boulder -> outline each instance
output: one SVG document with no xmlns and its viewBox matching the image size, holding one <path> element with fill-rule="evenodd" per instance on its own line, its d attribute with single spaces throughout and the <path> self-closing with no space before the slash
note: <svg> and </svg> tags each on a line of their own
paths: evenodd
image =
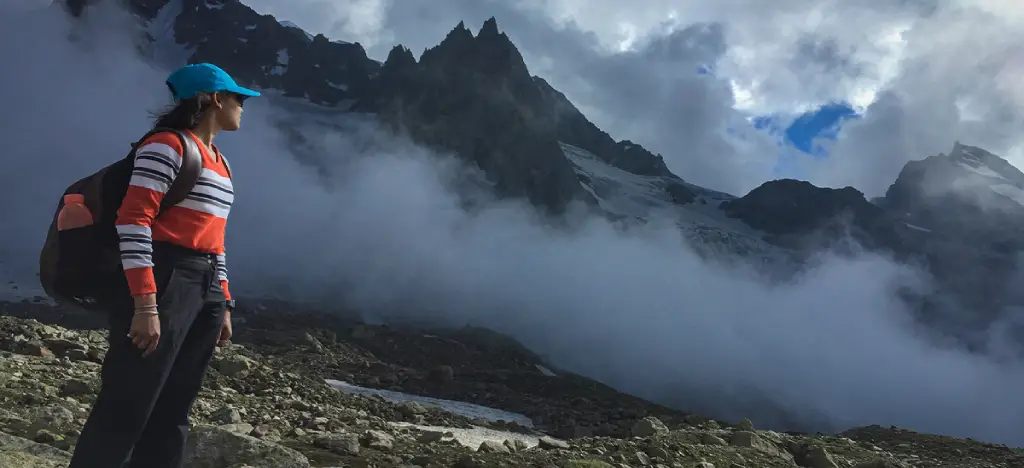
<svg viewBox="0 0 1024 468">
<path fill-rule="evenodd" d="M 305 456 L 294 450 L 275 443 L 211 426 L 199 426 L 192 429 L 188 438 L 186 450 L 186 466 L 193 468 L 220 468 L 228 466 L 249 465 L 255 468 L 310 468 L 310 462 Z"/>
</svg>

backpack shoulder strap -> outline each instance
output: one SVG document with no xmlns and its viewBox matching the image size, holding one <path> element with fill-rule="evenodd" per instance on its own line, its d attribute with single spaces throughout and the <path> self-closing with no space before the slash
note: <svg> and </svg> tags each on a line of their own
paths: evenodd
<svg viewBox="0 0 1024 468">
<path fill-rule="evenodd" d="M 161 210 L 179 203 L 184 200 L 198 182 L 203 167 L 202 154 L 195 140 L 188 135 L 180 131 L 172 129 L 161 129 L 173 133 L 181 140 L 184 151 L 182 155 L 182 163 L 177 176 L 162 199 Z"/>
<path fill-rule="evenodd" d="M 231 168 L 229 162 L 225 156 L 220 151 L 214 144 L 213 149 L 216 154 L 216 157 L 223 162 L 225 168 L 229 179 L 232 177 L 232 173 Z"/>
<path fill-rule="evenodd" d="M 228 179 L 232 178 L 232 173 L 230 165 L 227 158 L 222 154 L 220 154 L 220 157 L 223 162 L 228 175 Z"/>
</svg>

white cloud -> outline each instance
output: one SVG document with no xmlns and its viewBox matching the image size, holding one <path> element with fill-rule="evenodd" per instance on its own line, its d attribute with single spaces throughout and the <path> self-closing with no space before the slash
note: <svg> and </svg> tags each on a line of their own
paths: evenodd
<svg viewBox="0 0 1024 468">
<path fill-rule="evenodd" d="M 569 96 L 596 123 L 617 138 L 629 138 L 665 155 L 670 167 L 686 179 L 709 187 L 741 194 L 773 177 L 777 150 L 771 142 L 740 146 L 719 137 L 727 125 L 757 113 L 793 116 L 832 101 L 849 101 L 860 111 L 874 110 L 857 129 L 848 127 L 829 162 L 796 156 L 795 174 L 809 174 L 813 183 L 836 186 L 852 185 L 875 196 L 893 180 L 904 162 L 947 150 L 956 139 L 1005 154 L 1020 146 L 1017 123 L 1021 106 L 1023 93 L 1012 62 L 1000 72 L 991 64 L 1018 56 L 1005 48 L 1020 41 L 1024 20 L 1011 0 L 905 0 L 749 1 L 645 0 L 628 4 L 611 0 L 374 2 L 373 19 L 356 29 L 352 19 L 368 8 L 347 8 L 334 2 L 335 17 L 323 9 L 324 2 L 296 0 L 285 5 L 256 0 L 252 4 L 267 12 L 282 14 L 312 28 L 364 41 L 373 56 L 382 57 L 394 41 L 418 51 L 437 43 L 456 22 L 464 19 L 471 26 L 492 15 L 519 46 L 531 68 Z M 724 52 L 713 57 L 716 74 L 723 82 L 683 79 L 680 72 L 646 60 L 644 47 L 701 22 L 724 25 Z M 630 68 L 613 77 L 611 67 L 595 74 L 597 63 L 627 63 Z M 862 129 L 878 118 L 889 123 L 868 134 Z M 691 41 L 674 45 L 696 51 L 702 46 Z M 879 103 L 879 96 L 892 96 L 899 105 Z M 690 109 L 704 117 L 704 123 L 695 126 Z M 891 117 L 877 115 L 884 109 L 900 113 Z M 652 106 L 645 113 L 629 106 Z M 700 129 L 680 134 L 678 127 Z"/>
</svg>

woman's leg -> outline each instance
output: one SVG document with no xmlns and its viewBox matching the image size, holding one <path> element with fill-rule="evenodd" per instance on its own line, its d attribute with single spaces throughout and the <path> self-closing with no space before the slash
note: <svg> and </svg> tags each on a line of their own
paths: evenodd
<svg viewBox="0 0 1024 468">
<path fill-rule="evenodd" d="M 121 468 L 128 460 L 134 446 L 145 428 L 166 380 L 171 373 L 176 358 L 194 320 L 203 308 L 211 273 L 189 265 L 169 265 L 163 268 L 158 264 L 156 271 L 158 286 L 163 285 L 158 301 L 161 327 L 160 343 L 154 353 L 144 358 L 128 337 L 133 311 L 131 304 L 120 306 L 111 311 L 110 347 L 105 357 L 101 373 L 101 389 L 77 443 L 69 468 Z"/>
<path fill-rule="evenodd" d="M 201 388 L 219 336 L 224 315 L 226 299 L 215 280 L 215 291 L 211 291 L 202 310 L 195 319 L 186 336 L 157 402 L 131 457 L 129 468 L 181 468 L 184 462 L 184 451 L 189 429 L 189 412 Z"/>
</svg>

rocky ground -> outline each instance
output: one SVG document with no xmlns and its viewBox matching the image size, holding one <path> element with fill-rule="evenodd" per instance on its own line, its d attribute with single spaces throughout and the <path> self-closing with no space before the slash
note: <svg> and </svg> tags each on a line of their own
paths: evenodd
<svg viewBox="0 0 1024 468">
<path fill-rule="evenodd" d="M 218 349 L 206 385 L 194 407 L 188 466 L 200 468 L 290 467 L 682 467 L 686 468 L 831 467 L 883 468 L 906 467 L 978 468 L 1024 466 L 1024 449 L 875 426 L 853 429 L 835 436 L 786 434 L 756 429 L 750 420 L 729 424 L 679 412 L 619 393 L 598 383 L 544 366 L 540 359 L 508 338 L 480 329 L 425 331 L 364 325 L 334 313 L 330 318 L 283 304 L 241 304 L 236 316 L 236 343 Z M 0 303 L 0 467 L 13 468 L 65 466 L 98 385 L 98 369 L 107 343 L 98 317 L 66 312 L 39 302 Z M 364 386 L 484 405 L 529 416 L 534 425 L 459 416 L 434 405 L 414 402 L 394 403 L 379 397 L 350 394 L 329 386 L 325 379 L 337 379 Z"/>
</svg>

